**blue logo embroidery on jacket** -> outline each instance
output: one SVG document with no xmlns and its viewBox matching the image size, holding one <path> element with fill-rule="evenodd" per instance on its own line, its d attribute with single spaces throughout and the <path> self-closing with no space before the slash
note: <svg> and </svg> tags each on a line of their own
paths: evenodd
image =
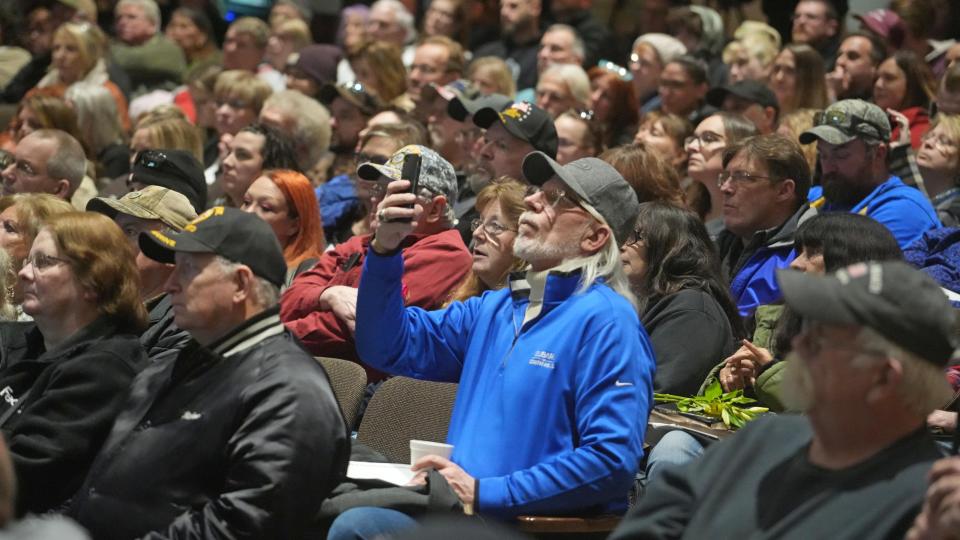
<svg viewBox="0 0 960 540">
<path fill-rule="evenodd" d="M 531 365 L 537 366 L 549 369 L 555 369 L 555 354 L 547 351 L 536 351 L 533 356 L 528 362 Z"/>
</svg>

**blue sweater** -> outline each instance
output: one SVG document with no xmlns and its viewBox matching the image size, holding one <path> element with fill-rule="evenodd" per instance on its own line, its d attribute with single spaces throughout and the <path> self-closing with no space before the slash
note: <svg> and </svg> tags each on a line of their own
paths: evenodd
<svg viewBox="0 0 960 540">
<path fill-rule="evenodd" d="M 358 352 L 364 361 L 387 372 L 436 381 L 460 382 L 447 438 L 455 448 L 451 459 L 479 481 L 476 506 L 480 512 L 506 518 L 524 513 L 555 514 L 590 511 L 624 512 L 626 496 L 638 465 L 650 407 L 655 364 L 649 341 L 630 303 L 601 282 L 582 294 L 575 294 L 580 275 L 552 274 L 547 278 L 541 314 L 521 326 L 528 303 L 527 292 L 512 281 L 511 288 L 491 292 L 431 313 L 415 307 L 404 308 L 401 295 L 402 257 L 382 257 L 369 252 L 358 291 L 356 338 Z"/>
</svg>

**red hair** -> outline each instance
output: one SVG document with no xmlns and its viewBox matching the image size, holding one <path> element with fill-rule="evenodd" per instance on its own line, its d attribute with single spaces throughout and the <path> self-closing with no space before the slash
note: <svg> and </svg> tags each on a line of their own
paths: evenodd
<svg viewBox="0 0 960 540">
<path fill-rule="evenodd" d="M 629 127 L 632 129 L 638 122 L 639 105 L 632 83 L 624 80 L 614 73 L 607 69 L 595 66 L 588 71 L 588 76 L 592 84 L 602 85 L 605 93 L 609 95 L 612 105 L 610 112 L 610 118 L 597 118 L 596 120 L 603 123 L 607 126 L 604 143 L 607 148 L 617 146 L 617 138 L 623 130 Z"/>
<path fill-rule="evenodd" d="M 298 233 L 288 243 L 284 248 L 284 257 L 289 268 L 294 268 L 298 266 L 304 261 L 311 258 L 319 258 L 326 246 L 322 225 L 320 210 L 312 183 L 302 174 L 292 170 L 272 170 L 265 173 L 268 178 L 281 190 L 288 204 L 288 211 L 291 217 L 299 219 L 300 224 Z"/>
</svg>

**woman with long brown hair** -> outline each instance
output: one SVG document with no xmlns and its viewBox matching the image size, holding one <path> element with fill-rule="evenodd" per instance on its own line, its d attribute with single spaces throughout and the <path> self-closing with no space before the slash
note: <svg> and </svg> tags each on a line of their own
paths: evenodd
<svg viewBox="0 0 960 540">
<path fill-rule="evenodd" d="M 770 79 L 770 86 L 777 98 L 780 106 L 780 114 L 784 115 L 801 108 L 824 109 L 829 103 L 825 74 L 825 63 L 819 53 L 810 46 L 801 44 L 791 44 L 784 47 L 774 61 Z"/>
</svg>

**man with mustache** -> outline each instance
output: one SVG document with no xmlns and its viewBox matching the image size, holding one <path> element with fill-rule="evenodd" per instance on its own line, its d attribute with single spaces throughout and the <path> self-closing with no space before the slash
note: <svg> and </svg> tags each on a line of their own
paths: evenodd
<svg viewBox="0 0 960 540">
<path fill-rule="evenodd" d="M 527 195 L 514 246 L 515 255 L 530 263 L 525 273 L 512 276 L 508 287 L 432 312 L 401 305 L 404 268 L 400 247 L 423 214 L 410 193 L 406 180 L 392 182 L 379 208 L 380 224 L 370 245 L 357 300 L 357 347 L 365 361 L 395 374 L 460 383 L 446 440 L 455 447 L 450 459 L 428 454 L 412 466 L 423 473 L 414 480 L 422 481 L 427 469 L 435 469 L 449 484 L 467 512 L 506 520 L 519 514 L 612 513 L 623 512 L 642 447 L 652 393 L 653 357 L 648 339 L 640 327 L 633 299 L 620 264 L 618 247 L 630 234 L 640 205 L 631 187 L 615 169 L 597 158 L 584 158 L 562 166 L 542 152 L 531 152 L 523 162 L 524 178 L 536 187 Z M 370 507 L 350 509 L 339 516 L 330 530 L 331 539 L 351 530 L 362 538 L 416 526 L 416 521 L 397 511 Z"/>
<path fill-rule="evenodd" d="M 802 318 L 802 330 L 794 339 L 781 389 L 790 409 L 804 413 L 771 416 L 753 421 L 735 436 L 710 447 L 703 456 L 685 466 L 664 469 L 612 536 L 611 540 L 642 538 L 902 538 L 922 505 L 927 473 L 941 452 L 925 428 L 926 416 L 949 400 L 952 393 L 942 372 L 954 350 L 954 314 L 944 293 L 930 277 L 900 261 L 858 263 L 825 277 L 783 269 L 777 276 L 787 306 Z"/>
<path fill-rule="evenodd" d="M 891 126 L 888 116 L 876 105 L 859 99 L 850 99 L 837 102 L 815 117 L 815 126 L 801 134 L 799 139 L 802 144 L 817 143 L 822 171 L 822 197 L 814 200 L 811 205 L 824 211 L 846 211 L 866 215 L 885 225 L 893 234 L 902 248 L 921 236 L 924 231 L 941 226 L 933 207 L 920 191 L 903 183 L 899 177 L 890 175 L 887 164 Z"/>
</svg>

